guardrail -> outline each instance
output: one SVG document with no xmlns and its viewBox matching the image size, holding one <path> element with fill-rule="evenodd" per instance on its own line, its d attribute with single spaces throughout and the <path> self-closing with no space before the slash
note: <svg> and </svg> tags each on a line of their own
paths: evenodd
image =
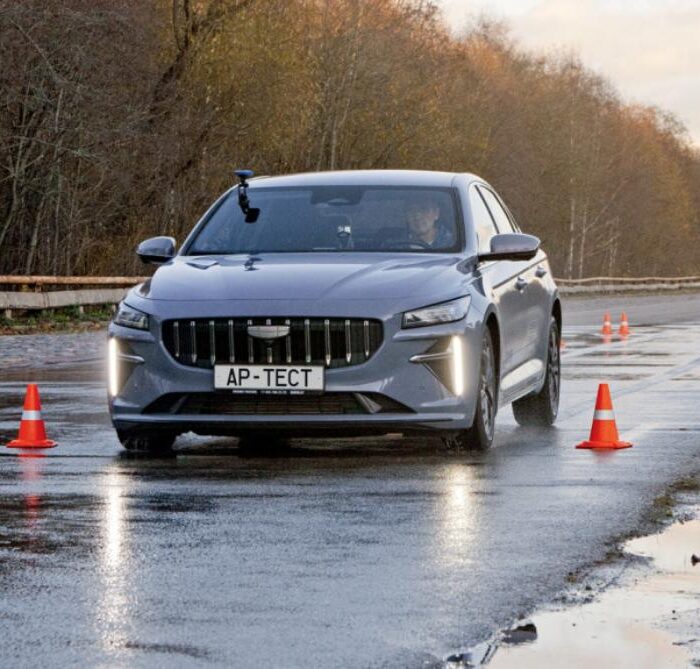
<svg viewBox="0 0 700 669">
<path fill-rule="evenodd" d="M 686 277 L 592 277 L 581 279 L 556 279 L 560 294 L 593 294 L 598 293 L 603 294 L 627 292 L 651 292 L 700 289 L 700 276 L 690 276 Z"/>
<path fill-rule="evenodd" d="M 6 318 L 12 318 L 12 310 L 40 310 L 76 306 L 82 311 L 84 306 L 95 305 L 116 304 L 122 299 L 130 287 L 144 281 L 148 277 L 86 277 L 64 276 L 14 276 L 0 275 L 0 308 Z M 5 290 L 11 286 L 14 290 Z M 74 287 L 66 291 L 65 287 Z"/>
<path fill-rule="evenodd" d="M 0 309 L 7 318 L 11 318 L 13 310 L 38 310 L 77 306 L 116 304 L 123 298 L 128 288 L 144 281 L 149 277 L 87 277 L 65 276 L 0 276 Z M 700 276 L 683 277 L 592 277 L 581 279 L 556 279 L 561 295 L 631 292 L 652 292 L 687 289 L 700 289 Z"/>
</svg>

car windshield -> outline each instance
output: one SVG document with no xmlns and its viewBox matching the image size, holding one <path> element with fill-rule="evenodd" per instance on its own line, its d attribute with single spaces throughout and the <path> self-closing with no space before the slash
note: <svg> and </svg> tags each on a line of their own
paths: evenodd
<svg viewBox="0 0 700 669">
<path fill-rule="evenodd" d="M 236 189 L 232 190 L 210 214 L 186 251 L 186 255 L 219 254 L 250 254 L 266 252 L 323 252 L 346 251 L 453 252 L 459 250 L 461 241 L 452 188 L 362 186 L 315 186 L 287 188 L 250 187 L 248 191 L 250 206 L 261 211 L 255 223 L 247 222 L 240 208 Z"/>
</svg>

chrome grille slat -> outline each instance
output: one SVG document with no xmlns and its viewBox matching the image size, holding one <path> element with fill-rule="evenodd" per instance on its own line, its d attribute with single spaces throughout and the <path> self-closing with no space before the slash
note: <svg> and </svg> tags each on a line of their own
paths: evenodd
<svg viewBox="0 0 700 669">
<path fill-rule="evenodd" d="M 325 360 L 326 366 L 330 366 L 332 358 L 331 351 L 330 321 L 329 319 L 324 319 L 324 338 Z"/>
<path fill-rule="evenodd" d="M 212 366 L 216 364 L 216 344 L 215 321 L 210 319 L 209 324 L 209 336 L 210 354 L 209 358 Z"/>
<path fill-rule="evenodd" d="M 225 318 L 184 319 L 164 321 L 162 325 L 162 341 L 169 354 L 181 364 L 202 368 L 211 368 L 217 364 L 224 363 L 322 365 L 330 369 L 360 364 L 372 357 L 382 343 L 382 323 L 377 320 L 351 318 L 259 317 Z M 267 340 L 249 335 L 247 329 L 249 325 L 286 326 L 287 333 L 278 338 Z"/>
<path fill-rule="evenodd" d="M 368 359 L 370 356 L 370 343 L 369 324 L 369 320 L 364 320 L 363 326 L 364 334 L 364 351 L 365 359 Z"/>
<path fill-rule="evenodd" d="M 254 342 L 252 336 L 247 336 L 248 344 L 248 360 L 249 364 L 253 364 L 255 360 L 254 355 Z M 253 322 L 251 319 L 247 319 L 247 325 L 249 326 L 253 324 Z"/>
<path fill-rule="evenodd" d="M 234 326 L 234 322 L 231 318 L 228 321 L 228 333 L 229 355 L 229 363 L 235 363 L 235 347 Z"/>
<path fill-rule="evenodd" d="M 345 319 L 345 339 L 346 351 L 345 358 L 347 363 L 350 364 L 352 359 L 351 336 L 351 322 L 349 319 Z"/>
<path fill-rule="evenodd" d="M 291 330 L 291 323 L 290 319 L 285 319 L 285 325 L 290 328 L 289 334 L 285 338 L 285 344 L 286 354 L 285 359 L 287 364 L 290 364 L 292 361 L 292 353 Z"/>
<path fill-rule="evenodd" d="M 190 330 L 192 346 L 192 351 L 191 355 L 192 363 L 196 364 L 197 360 L 197 349 L 196 326 L 196 321 L 192 320 L 190 322 Z"/>
<path fill-rule="evenodd" d="M 272 364 L 273 360 L 272 343 L 268 343 L 266 347 L 266 356 L 267 362 L 268 364 Z M 266 325 L 271 325 L 271 319 L 267 318 L 269 319 L 266 319 Z"/>
</svg>

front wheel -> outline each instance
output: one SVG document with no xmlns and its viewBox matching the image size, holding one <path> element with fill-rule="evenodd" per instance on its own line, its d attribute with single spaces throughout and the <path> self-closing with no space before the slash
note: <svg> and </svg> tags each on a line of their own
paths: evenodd
<svg viewBox="0 0 700 669">
<path fill-rule="evenodd" d="M 482 342 L 479 371 L 479 380 L 477 392 L 477 405 L 472 426 L 468 429 L 453 433 L 443 438 L 445 445 L 451 449 L 468 449 L 482 451 L 489 449 L 492 444 L 495 428 L 495 419 L 497 411 L 497 397 L 498 387 L 495 357 L 491 332 L 486 328 Z"/>
<path fill-rule="evenodd" d="M 559 329 L 556 321 L 552 316 L 549 329 L 548 348 L 544 385 L 539 393 L 529 395 L 513 402 L 512 407 L 515 419 L 522 426 L 550 426 L 555 422 L 558 412 L 560 389 L 560 380 L 561 374 L 560 370 Z"/>
</svg>

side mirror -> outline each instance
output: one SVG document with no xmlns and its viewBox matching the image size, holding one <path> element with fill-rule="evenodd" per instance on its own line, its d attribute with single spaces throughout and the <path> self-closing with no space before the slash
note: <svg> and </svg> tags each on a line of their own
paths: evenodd
<svg viewBox="0 0 700 669">
<path fill-rule="evenodd" d="M 173 258 L 175 254 L 175 238 L 164 236 L 158 236 L 146 240 L 140 243 L 137 248 L 137 254 L 142 262 L 149 264 L 162 264 Z"/>
<path fill-rule="evenodd" d="M 539 249 L 540 245 L 540 239 L 531 235 L 520 233 L 505 233 L 494 235 L 490 241 L 490 251 L 487 253 L 480 253 L 478 257 L 479 261 L 504 260 L 528 260 L 534 257 Z"/>
</svg>

